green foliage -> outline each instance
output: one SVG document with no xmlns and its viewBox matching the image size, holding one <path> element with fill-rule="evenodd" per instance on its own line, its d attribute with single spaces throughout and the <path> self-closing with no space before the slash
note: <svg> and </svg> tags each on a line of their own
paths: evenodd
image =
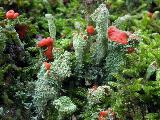
<svg viewBox="0 0 160 120">
<path fill-rule="evenodd" d="M 59 48 L 66 50 L 67 50 L 71 49 L 72 45 L 71 47 L 72 43 L 72 41 L 70 39 L 64 38 L 66 39 L 59 39 L 56 43 L 56 47 Z"/>
<path fill-rule="evenodd" d="M 3 8 L 1 12 L 0 31 L 0 68 L 0 86 L 1 90 L 0 91 L 0 95 L 1 105 L 3 109 L 3 114 L 0 119 L 24 119 L 24 118 L 23 115 L 25 111 L 27 114 L 31 111 L 26 107 L 27 102 L 29 104 L 32 102 L 28 99 L 31 97 L 31 92 L 32 86 L 28 86 L 29 82 L 35 79 L 35 75 L 37 72 L 37 64 L 34 64 L 39 60 L 33 55 L 36 54 L 38 55 L 36 48 L 33 52 L 33 49 L 27 50 L 36 43 L 33 39 L 29 38 L 35 34 L 36 29 L 35 31 L 34 25 L 31 24 L 31 21 L 21 16 L 19 16 L 16 20 L 12 20 L 4 19 L 5 14 L 4 13 Z M 23 32 L 23 30 L 22 26 L 27 26 L 27 28 L 31 30 L 29 32 L 24 34 L 23 42 L 22 40 L 19 33 L 18 28 Z M 31 115 L 26 115 L 25 119 L 28 119 Z M 3 4 L 2 1 L 1 4 Z"/>
<path fill-rule="evenodd" d="M 143 41 L 145 42 L 141 42 L 139 47 L 139 51 L 137 53 L 130 55 L 127 56 L 127 63 L 123 69 L 122 73 L 114 75 L 116 79 L 116 81 L 109 84 L 118 90 L 116 91 L 112 94 L 112 99 L 116 100 L 112 103 L 113 108 L 120 114 L 122 119 L 127 119 L 127 117 L 131 117 L 133 119 L 142 119 L 146 116 L 146 119 L 158 119 L 159 117 L 158 113 L 159 109 L 158 105 L 159 106 L 160 106 L 158 101 L 159 97 L 159 92 L 160 88 L 158 82 L 159 84 L 159 79 L 156 79 L 156 72 L 158 76 L 159 60 L 159 56 L 158 58 L 157 54 L 159 50 L 157 44 L 160 42 L 156 39 L 160 37 L 157 33 L 156 35 L 150 37 L 148 36 L 150 35 L 144 35 L 149 37 L 147 38 L 146 36 L 147 39 L 150 38 L 150 41 L 147 41 L 147 43 L 145 43 L 146 39 L 144 38 Z M 155 114 L 150 114 L 154 111 Z M 127 112 L 126 116 L 123 114 Z M 142 35 L 145 34 L 144 32 Z"/>
<path fill-rule="evenodd" d="M 128 14 L 128 15 L 123 16 L 116 19 L 113 24 L 122 30 L 129 30 L 129 27 L 127 26 L 132 26 L 133 24 L 133 17 L 132 16 Z"/>
<path fill-rule="evenodd" d="M 93 120 L 97 120 L 100 115 L 100 111 L 104 111 L 111 107 L 117 114 L 120 119 L 127 120 L 156 120 L 160 119 L 159 111 L 160 106 L 159 102 L 160 96 L 160 54 L 159 50 L 160 40 L 159 30 L 160 32 L 159 9 L 159 0 L 136 1 L 126 0 L 85 0 L 81 1 L 75 0 L 16 0 L 0 0 L 0 14 L 0 102 L 0 119 L 12 120 L 13 119 L 17 120 L 21 119 L 28 120 L 32 119 L 37 120 L 54 120 L 58 119 L 65 120 L 72 119 Z M 41 52 L 46 49 L 45 47 L 41 50 L 37 49 L 36 44 L 39 40 L 49 36 L 55 39 L 55 43 L 53 47 L 53 59 L 46 61 Z M 108 40 L 107 29 L 109 25 L 113 25 L 126 33 L 128 37 L 128 44 L 124 45 Z M 5 12 L 12 9 L 21 14 L 16 19 L 5 19 Z M 94 35 L 87 34 L 85 30 L 87 25 L 92 25 L 96 28 Z M 43 62 L 51 63 L 51 68 L 47 70 Z M 150 16 L 146 10 L 152 10 L 154 15 Z M 128 51 L 128 48 L 135 48 L 132 54 Z M 112 116 L 116 120 L 116 117 L 109 115 L 110 120 Z"/>
<path fill-rule="evenodd" d="M 85 120 L 91 119 L 93 120 L 97 120 L 99 113 L 99 111 L 103 109 L 104 108 L 108 107 L 110 102 L 109 100 L 110 98 L 111 90 L 109 86 L 103 85 L 105 86 L 100 86 L 96 88 L 97 87 L 89 89 L 88 90 L 87 99 L 87 103 L 84 107 L 84 113 L 82 114 L 82 118 Z"/>
<path fill-rule="evenodd" d="M 67 38 L 71 39 L 72 38 L 72 34 L 75 29 L 75 22 L 78 22 L 80 24 L 81 28 L 81 29 L 85 27 L 86 21 L 84 19 L 84 15 L 83 11 L 81 11 L 83 7 L 82 1 L 72 0 L 66 5 L 62 3 L 62 4 L 59 3 L 56 8 L 55 21 L 55 23 L 57 31 L 57 36 L 55 37 L 60 38 Z"/>
</svg>

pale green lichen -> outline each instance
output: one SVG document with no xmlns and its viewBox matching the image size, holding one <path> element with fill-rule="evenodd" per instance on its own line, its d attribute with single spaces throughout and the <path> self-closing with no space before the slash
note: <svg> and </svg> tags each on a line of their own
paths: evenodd
<svg viewBox="0 0 160 120">
<path fill-rule="evenodd" d="M 63 96 L 58 99 L 54 101 L 53 100 L 53 104 L 58 111 L 58 120 L 62 120 L 62 118 L 63 118 L 67 115 L 69 115 L 73 113 L 76 109 L 76 105 L 74 105 L 70 98 L 66 96 Z"/>
<path fill-rule="evenodd" d="M 59 55 L 59 56 L 58 58 L 54 60 L 55 61 L 51 63 L 51 76 L 56 77 L 56 79 L 60 80 L 60 81 L 67 77 L 70 77 L 71 73 L 71 60 L 70 62 L 71 57 L 71 53 L 66 51 L 65 50 L 64 54 Z"/>
<path fill-rule="evenodd" d="M 115 20 L 113 24 L 115 26 L 123 30 L 127 30 L 125 29 L 129 26 L 128 25 L 132 23 L 132 21 L 133 17 L 130 15 L 128 14 L 120 17 L 117 17 L 119 18 Z"/>
<path fill-rule="evenodd" d="M 74 34 L 73 39 L 73 45 L 75 52 L 76 62 L 76 66 L 75 71 L 78 75 L 78 77 L 82 77 L 84 65 L 84 61 L 85 51 L 87 45 L 87 41 L 84 39 L 83 34 Z"/>
<path fill-rule="evenodd" d="M 43 64 L 37 77 L 38 77 L 38 79 L 35 83 L 35 90 L 33 98 L 33 104 L 35 105 L 37 113 L 40 115 L 43 115 L 44 109 L 47 104 L 47 103 L 49 100 L 53 100 L 57 98 L 59 89 L 58 81 L 54 80 L 52 80 L 52 78 L 48 76 L 48 71 L 45 70 L 45 68 L 44 64 Z"/>
<path fill-rule="evenodd" d="M 108 26 L 108 20 L 109 14 L 108 9 L 107 9 L 105 4 L 101 4 L 94 12 L 91 16 L 92 20 L 96 23 L 96 29 L 97 33 L 96 44 L 96 49 L 94 55 L 93 53 L 93 58 L 96 62 L 96 64 L 99 64 L 102 59 L 104 58 L 107 53 L 108 44 L 107 41 L 106 36 L 107 38 L 106 33 Z"/>
<path fill-rule="evenodd" d="M 54 21 L 54 16 L 51 14 L 45 14 L 45 16 L 48 21 L 49 32 L 52 39 L 53 37 L 55 40 L 56 36 L 56 27 Z"/>
<path fill-rule="evenodd" d="M 110 95 L 111 91 L 110 87 L 105 85 L 104 86 L 100 86 L 96 88 L 92 88 L 88 90 L 88 93 L 87 98 L 89 106 L 91 106 L 95 104 L 100 103 L 102 99 L 106 98 L 104 97 Z"/>
<path fill-rule="evenodd" d="M 43 65 L 42 65 L 40 70 L 37 76 L 38 78 L 38 79 L 35 83 L 35 91 L 33 97 L 33 103 L 36 109 L 36 112 L 40 115 L 38 116 L 43 116 L 45 108 L 46 104 L 47 106 L 48 101 L 53 101 L 59 97 L 59 91 L 61 87 L 62 81 L 62 80 L 71 75 L 71 71 L 70 64 L 71 66 L 70 60 L 70 56 L 71 54 L 69 52 L 65 51 L 65 52 L 55 59 L 51 64 L 51 70 L 46 70 L 44 63 Z"/>
</svg>

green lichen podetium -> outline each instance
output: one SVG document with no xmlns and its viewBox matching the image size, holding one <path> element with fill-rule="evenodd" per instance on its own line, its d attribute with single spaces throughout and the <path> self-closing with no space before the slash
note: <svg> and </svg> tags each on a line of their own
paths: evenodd
<svg viewBox="0 0 160 120">
<path fill-rule="evenodd" d="M 128 30 L 129 27 L 128 26 L 132 24 L 132 21 L 133 17 L 129 14 L 122 16 L 117 18 L 114 22 L 113 25 L 117 27 L 122 30 Z"/>
<path fill-rule="evenodd" d="M 50 103 L 59 98 L 59 92 L 61 88 L 62 80 L 63 80 L 67 77 L 70 77 L 71 73 L 71 71 L 70 64 L 71 66 L 70 60 L 70 56 L 71 54 L 69 52 L 65 51 L 65 52 L 56 57 L 56 59 L 52 62 L 51 63 L 51 69 L 49 73 L 48 69 L 46 72 L 45 66 L 44 64 L 42 65 L 40 70 L 37 76 L 38 78 L 38 79 L 35 83 L 35 91 L 33 97 L 33 103 L 35 107 L 39 117 L 43 117 L 45 114 L 46 107 L 50 100 Z"/>
<path fill-rule="evenodd" d="M 48 76 L 48 71 L 45 70 L 45 68 L 44 63 L 41 67 L 41 68 L 37 76 L 38 78 L 38 79 L 35 83 L 35 92 L 33 98 L 33 103 L 36 108 L 36 111 L 40 116 L 44 114 L 45 106 L 46 106 L 48 101 L 51 100 L 53 100 L 57 98 L 58 94 L 58 81 L 54 80 L 51 80 L 51 77 Z"/>
<path fill-rule="evenodd" d="M 77 109 L 76 105 L 74 105 L 70 98 L 66 96 L 63 96 L 58 99 L 54 101 L 53 100 L 53 105 L 55 105 L 55 107 L 58 111 L 58 116 L 57 120 L 63 120 L 63 119 L 66 115 L 70 115 L 71 114 L 75 111 L 76 111 L 76 107 Z"/>
<path fill-rule="evenodd" d="M 58 56 L 60 57 L 58 57 L 54 60 L 55 61 L 51 63 L 51 78 L 52 76 L 54 80 L 62 81 L 63 80 L 66 78 L 71 76 L 71 64 L 72 64 L 70 60 L 71 60 L 71 53 L 70 53 L 66 51 L 62 54 Z"/>
<path fill-rule="evenodd" d="M 84 39 L 82 34 L 75 34 L 73 37 L 73 46 L 75 50 L 76 64 L 75 72 L 78 74 L 78 77 L 82 77 L 84 65 L 84 59 L 85 53 L 85 49 L 87 45 L 87 41 L 85 40 Z"/>
<path fill-rule="evenodd" d="M 104 82 L 113 80 L 113 74 L 118 72 L 119 71 L 121 66 L 125 63 L 124 57 L 124 53 L 117 50 L 110 50 L 107 57 L 106 58 L 105 68 L 106 72 L 106 80 L 105 78 L 106 81 Z"/>
<path fill-rule="evenodd" d="M 96 24 L 97 37 L 96 42 L 96 50 L 93 56 L 93 60 L 94 58 L 96 62 L 96 64 L 99 64 L 103 58 L 104 58 L 107 53 L 108 44 L 106 39 L 107 35 L 106 37 L 106 33 L 108 26 L 108 20 L 109 14 L 108 9 L 107 9 L 105 4 L 101 4 L 95 11 L 91 16 L 92 19 Z"/>
<path fill-rule="evenodd" d="M 55 40 L 56 36 L 56 27 L 54 21 L 54 16 L 51 14 L 45 14 L 45 16 L 48 21 L 49 32 L 52 39 L 53 37 Z"/>
</svg>

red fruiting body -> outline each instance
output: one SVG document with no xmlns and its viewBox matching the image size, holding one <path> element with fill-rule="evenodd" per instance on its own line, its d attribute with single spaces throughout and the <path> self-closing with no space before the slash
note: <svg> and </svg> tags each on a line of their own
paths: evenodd
<svg viewBox="0 0 160 120">
<path fill-rule="evenodd" d="M 147 14 L 147 15 L 150 19 L 151 17 L 152 19 L 153 13 L 148 11 Z"/>
<path fill-rule="evenodd" d="M 129 54 L 130 53 L 134 52 L 134 50 L 136 49 L 129 47 L 131 48 L 127 48 Z"/>
<path fill-rule="evenodd" d="M 104 120 L 104 117 L 108 116 L 108 111 L 101 111 L 99 116 L 98 120 Z"/>
<path fill-rule="evenodd" d="M 123 45 L 128 44 L 128 40 L 127 42 L 128 37 L 127 33 L 123 31 L 120 30 L 114 26 L 110 26 L 108 29 L 108 38 L 112 41 L 122 44 L 125 44 Z"/>
<path fill-rule="evenodd" d="M 43 39 L 42 40 L 38 42 L 38 47 L 51 46 L 53 46 L 54 40 L 52 38 L 48 37 L 49 38 Z"/>
<path fill-rule="evenodd" d="M 118 29 L 114 26 L 110 26 L 108 29 L 108 35 L 110 36 L 112 33 L 117 31 Z"/>
<path fill-rule="evenodd" d="M 15 13 L 14 10 L 9 10 L 6 14 L 6 18 L 9 19 L 16 19 L 19 15 L 19 13 Z"/>
<path fill-rule="evenodd" d="M 47 60 L 51 60 L 53 57 L 52 52 L 53 46 L 48 46 L 48 49 L 44 52 L 45 56 L 49 59 Z"/>
<path fill-rule="evenodd" d="M 39 46 L 37 47 L 47 47 L 47 49 L 44 53 L 44 55 L 49 59 L 47 60 L 51 60 L 53 57 L 52 52 L 54 41 L 52 38 L 48 37 L 49 38 L 43 39 L 40 41 L 39 41 L 37 45 Z"/>
<path fill-rule="evenodd" d="M 44 62 L 45 68 L 46 70 L 50 70 L 51 64 L 46 62 Z"/>
<path fill-rule="evenodd" d="M 93 35 L 95 31 L 95 28 L 92 26 L 87 26 L 87 32 L 89 35 Z"/>
<path fill-rule="evenodd" d="M 6 18 L 11 19 L 13 19 L 14 15 L 14 11 L 13 10 L 9 10 L 6 14 Z"/>
<path fill-rule="evenodd" d="M 101 117 L 106 116 L 108 115 L 108 111 L 101 111 L 100 114 Z"/>
<path fill-rule="evenodd" d="M 19 13 L 14 13 L 13 19 L 16 19 L 19 15 Z"/>
</svg>

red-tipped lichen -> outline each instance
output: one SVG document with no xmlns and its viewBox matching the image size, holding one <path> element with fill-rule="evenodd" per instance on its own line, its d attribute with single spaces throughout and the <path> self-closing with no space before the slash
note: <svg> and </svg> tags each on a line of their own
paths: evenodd
<svg viewBox="0 0 160 120">
<path fill-rule="evenodd" d="M 110 41 L 113 41 L 120 44 L 125 44 L 123 45 L 128 44 L 128 40 L 127 42 L 128 37 L 127 33 L 123 31 L 120 30 L 114 26 L 110 26 L 108 29 L 108 37 Z"/>
<path fill-rule="evenodd" d="M 51 64 L 47 62 L 44 62 L 45 68 L 46 70 L 50 70 Z"/>
<path fill-rule="evenodd" d="M 16 14 L 14 10 L 8 10 L 10 11 L 6 12 L 6 18 L 9 19 L 16 19 L 19 15 L 20 14 L 16 12 Z"/>
<path fill-rule="evenodd" d="M 49 59 L 47 60 L 51 60 L 53 57 L 52 52 L 54 41 L 54 39 L 53 39 L 49 37 L 45 39 L 43 39 L 40 41 L 39 41 L 37 45 L 39 46 L 37 47 L 47 47 L 47 49 L 48 50 L 44 51 L 44 55 Z"/>
<path fill-rule="evenodd" d="M 86 28 L 88 34 L 91 35 L 93 35 L 95 32 L 95 28 L 92 26 L 87 26 L 87 30 Z"/>
</svg>

